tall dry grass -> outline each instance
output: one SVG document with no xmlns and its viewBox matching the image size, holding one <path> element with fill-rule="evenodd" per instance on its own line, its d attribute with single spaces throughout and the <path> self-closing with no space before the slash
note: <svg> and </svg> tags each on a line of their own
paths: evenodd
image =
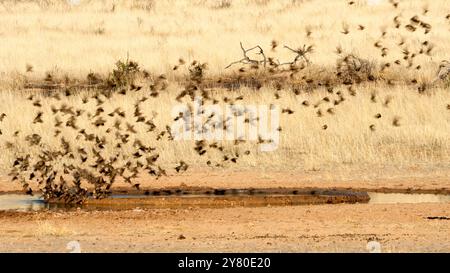
<svg viewBox="0 0 450 273">
<path fill-rule="evenodd" d="M 279 148 L 272 152 L 260 152 L 259 147 L 254 140 L 236 147 L 232 141 L 222 141 L 228 151 L 250 149 L 251 154 L 238 160 L 237 164 L 228 163 L 223 167 L 240 169 L 257 168 L 269 170 L 292 170 L 333 169 L 342 167 L 385 166 L 389 165 L 398 167 L 419 164 L 448 166 L 450 155 L 450 114 L 447 105 L 450 100 L 450 94 L 447 90 L 437 89 L 425 94 L 403 87 L 391 87 L 372 84 L 355 88 L 357 94 L 353 96 L 349 95 L 347 87 L 343 86 L 335 89 L 335 93 L 340 91 L 346 100 L 335 107 L 332 102 L 341 98 L 335 94 L 330 94 L 324 89 L 318 89 L 313 92 L 306 92 L 296 95 L 289 90 L 279 91 L 280 99 L 275 100 L 273 89 L 262 88 L 259 92 L 249 88 L 242 88 L 231 93 L 223 90 L 213 90 L 214 97 L 221 99 L 225 97 L 234 98 L 243 95 L 244 100 L 235 103 L 245 105 L 267 105 L 274 104 L 283 109 L 293 109 L 293 114 L 281 114 L 281 127 Z M 148 95 L 148 90 L 136 92 L 131 92 L 126 96 L 115 94 L 101 106 L 104 110 L 103 116 L 107 121 L 104 127 L 97 128 L 91 123 L 98 118 L 88 118 L 89 114 L 94 115 L 97 108 L 95 100 L 83 105 L 82 99 L 93 92 L 82 91 L 68 98 L 64 97 L 59 101 L 36 93 L 32 101 L 28 100 L 29 92 L 1 92 L 0 97 L 3 106 L 1 111 L 7 115 L 0 126 L 3 133 L 0 137 L 0 146 L 3 152 L 0 156 L 0 167 L 5 171 L 11 167 L 16 155 L 23 153 L 37 154 L 41 149 L 49 147 L 59 147 L 60 143 L 58 139 L 63 135 L 74 147 L 85 147 L 88 151 L 93 144 L 83 140 L 78 131 L 64 126 L 70 115 L 53 114 L 51 110 L 52 106 L 58 108 L 65 104 L 85 112 L 77 121 L 77 126 L 105 137 L 110 143 L 115 138 L 114 133 L 106 133 L 107 128 L 111 128 L 117 118 L 111 118 L 106 115 L 119 107 L 126 112 L 126 119 L 132 124 L 137 119 L 133 116 L 135 102 L 143 96 Z M 173 124 L 172 107 L 179 104 L 175 99 L 182 88 L 176 85 L 170 85 L 168 89 L 157 98 L 149 99 L 141 105 L 142 112 L 148 117 L 155 116 L 154 121 L 159 129 L 154 132 L 147 133 L 144 125 L 136 125 L 139 132 L 136 137 L 146 145 L 157 147 L 160 155 L 159 163 L 168 168 L 174 168 L 180 160 L 184 160 L 192 166 L 207 167 L 206 161 L 221 162 L 221 153 L 209 153 L 201 157 L 194 150 L 194 141 L 170 141 L 165 137 L 159 141 L 154 140 L 160 130 Z M 136 148 L 131 145 L 118 149 L 111 143 L 106 145 L 103 155 L 107 158 L 123 151 L 130 153 Z M 39 145 L 32 146 L 24 138 L 34 133 L 43 137 Z M 55 119 L 56 115 L 63 123 L 62 134 L 55 138 Z M 33 120 L 39 111 L 43 111 L 43 123 L 33 124 Z M 40 101 L 43 107 L 32 106 L 34 101 Z M 393 120 L 399 118 L 399 127 L 393 126 Z M 7 142 L 13 143 L 15 148 L 7 148 Z M 376 102 L 372 102 L 372 94 L 376 94 Z M 319 110 L 324 114 L 321 118 L 316 114 Z M 302 105 L 303 101 L 308 101 L 309 106 Z M 389 98 L 391 102 L 386 106 L 385 101 Z M 329 98 L 331 102 L 324 102 L 325 97 Z M 375 114 L 381 114 L 381 118 L 377 119 Z M 218 105 L 226 105 L 222 100 Z M 331 108 L 332 113 L 326 112 Z M 123 121 L 122 128 L 126 129 Z"/>
<path fill-rule="evenodd" d="M 29 78 L 43 79 L 48 72 L 84 79 L 89 72 L 107 73 L 117 60 L 126 58 L 127 54 L 151 72 L 177 75 L 178 71 L 172 71 L 172 67 L 181 56 L 187 61 L 200 60 L 209 64 L 209 73 L 216 75 L 224 73 L 224 67 L 241 56 L 239 45 L 241 40 L 247 48 L 258 44 L 267 49 L 267 54 L 279 58 L 281 62 L 293 59 L 292 53 L 282 49 L 283 43 L 295 48 L 304 44 L 314 45 L 317 53 L 311 56 L 311 61 L 318 66 L 336 66 L 336 46 L 341 46 L 345 52 L 352 53 L 381 64 L 401 59 L 404 47 L 414 51 L 420 50 L 422 42 L 428 40 L 435 46 L 432 58 L 426 55 L 416 56 L 416 64 L 422 64 L 421 77 L 429 78 L 434 76 L 439 62 L 449 58 L 450 46 L 448 35 L 450 21 L 444 17 L 449 13 L 447 0 L 425 1 L 400 1 L 399 7 L 395 8 L 386 0 L 379 5 L 369 5 L 363 0 L 354 1 L 355 5 L 348 5 L 349 1 L 339 0 L 324 1 L 302 0 L 283 1 L 267 0 L 233 0 L 227 1 L 195 0 L 144 1 L 106 0 L 101 1 L 81 0 L 80 5 L 72 6 L 61 0 L 34 0 L 27 1 L 5 0 L 0 3 L 0 36 L 2 40 L 0 47 L 0 69 L 3 81 L 20 80 L 23 75 Z M 431 32 L 426 36 L 421 28 L 412 34 L 404 27 L 415 14 L 432 26 Z M 386 57 L 381 56 L 380 49 L 373 46 L 378 40 L 389 50 Z M 272 39 L 281 44 L 274 52 L 269 51 Z M 402 25 L 396 30 L 393 18 L 398 15 Z M 347 36 L 343 34 L 343 25 L 347 25 L 350 32 Z M 33 66 L 33 72 L 25 73 L 27 65 Z M 422 9 L 425 5 L 429 11 L 424 16 Z M 406 44 L 397 46 L 403 36 Z M 365 30 L 359 30 L 360 25 L 364 26 Z M 382 37 L 384 29 L 387 33 Z"/>
</svg>

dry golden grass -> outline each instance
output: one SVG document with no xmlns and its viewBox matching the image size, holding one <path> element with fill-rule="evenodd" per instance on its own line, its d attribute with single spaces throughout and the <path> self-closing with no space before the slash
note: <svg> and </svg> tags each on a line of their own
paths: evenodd
<svg viewBox="0 0 450 273">
<path fill-rule="evenodd" d="M 341 166 L 388 165 L 398 166 L 420 164 L 438 164 L 448 165 L 450 153 L 450 111 L 445 107 L 450 100 L 450 95 L 446 90 L 436 89 L 425 95 L 403 87 L 391 87 L 372 85 L 356 87 L 356 96 L 350 96 L 345 86 L 335 89 L 335 93 L 341 91 L 347 100 L 336 107 L 332 102 L 340 97 L 335 94 L 330 94 L 323 88 L 310 93 L 303 93 L 297 96 L 288 90 L 279 91 L 280 100 L 274 100 L 274 90 L 263 88 L 258 91 L 244 87 L 229 94 L 216 90 L 217 98 L 244 96 L 244 100 L 237 103 L 244 105 L 266 105 L 275 104 L 282 108 L 290 108 L 295 112 L 291 115 L 281 114 L 280 125 L 282 129 L 279 148 L 273 152 L 260 152 L 255 141 L 240 145 L 241 149 L 248 148 L 253 153 L 234 164 L 229 164 L 225 166 L 241 168 L 257 167 L 263 169 L 286 170 L 295 169 L 306 170 L 335 168 Z M 107 128 L 111 128 L 117 118 L 111 118 L 106 115 L 118 107 L 126 112 L 127 120 L 131 123 L 136 119 L 133 115 L 135 102 L 149 91 L 130 92 L 127 96 L 115 94 L 102 105 L 107 123 L 100 130 L 91 124 L 97 118 L 88 118 L 87 113 L 95 114 L 97 108 L 95 99 L 84 105 L 81 100 L 90 92 L 84 91 L 60 101 L 36 94 L 32 102 L 27 99 L 29 92 L 21 94 L 14 92 L 1 92 L 0 97 L 4 105 L 1 111 L 7 114 L 1 126 L 0 146 L 4 152 L 0 157 L 1 166 L 5 170 L 9 168 L 18 152 L 37 152 L 46 147 L 59 146 L 59 137 L 63 136 L 75 147 L 89 147 L 93 145 L 80 138 L 76 139 L 78 131 L 64 126 L 70 115 L 52 114 L 51 107 L 60 108 L 63 103 L 86 112 L 77 121 L 77 126 L 105 137 L 109 142 L 116 138 L 113 133 L 106 133 Z M 156 99 L 150 99 L 143 103 L 141 108 L 145 116 L 151 117 L 156 113 L 154 120 L 159 129 L 151 133 L 146 132 L 145 126 L 137 125 L 139 133 L 135 136 L 145 144 L 157 147 L 160 154 L 160 163 L 167 167 L 174 167 L 181 159 L 193 165 L 206 167 L 206 160 L 220 160 L 220 152 L 199 156 L 193 149 L 193 141 L 169 141 L 166 137 L 159 141 L 155 141 L 158 131 L 173 123 L 172 107 L 178 104 L 175 99 L 181 87 L 172 85 Z M 24 138 L 36 132 L 42 136 L 41 145 L 31 146 Z M 54 119 L 57 115 L 63 123 L 62 135 L 55 139 Z M 114 155 L 120 151 L 110 142 L 104 150 L 105 157 Z M 43 111 L 43 124 L 32 124 L 38 111 Z M 227 148 L 233 150 L 234 145 L 233 141 L 223 141 Z M 393 126 L 393 119 L 400 117 L 400 127 Z M 41 109 L 31 104 L 39 99 L 42 105 Z M 7 141 L 13 143 L 15 148 L 9 149 L 5 146 Z M 134 149 L 130 143 L 124 150 L 130 152 Z M 372 102 L 371 95 L 376 92 L 376 103 Z M 392 98 L 387 107 L 384 103 L 387 98 Z M 323 117 L 316 116 L 319 109 L 323 113 Z M 307 100 L 310 104 L 307 108 L 302 103 Z M 333 107 L 333 115 L 326 111 Z M 330 98 L 331 102 L 322 101 L 326 97 Z M 379 113 L 383 116 L 378 119 L 374 116 Z M 15 131 L 19 131 L 18 137 L 14 137 Z M 375 126 L 373 132 L 370 128 L 371 124 Z M 314 107 L 319 101 L 321 106 Z M 120 127 L 125 128 L 124 122 Z"/>
<path fill-rule="evenodd" d="M 285 44 L 295 48 L 305 44 L 314 45 L 316 53 L 311 56 L 311 61 L 317 66 L 334 66 L 336 62 L 336 47 L 341 46 L 343 50 L 380 63 L 393 62 L 402 57 L 402 49 L 407 48 L 412 52 L 420 50 L 422 41 L 428 40 L 435 46 L 432 59 L 425 55 L 416 56 L 416 64 L 422 64 L 421 77 L 434 78 L 439 61 L 449 58 L 450 44 L 448 37 L 450 22 L 446 17 L 449 12 L 447 0 L 425 1 L 400 1 L 399 7 L 395 8 L 386 0 L 379 5 L 369 5 L 362 0 L 351 6 L 345 0 L 318 1 L 308 0 L 277 1 L 271 0 L 234 0 L 230 1 L 196 0 L 142 1 L 82 0 L 80 6 L 71 6 L 65 1 L 47 0 L 23 1 L 7 0 L 0 3 L 0 36 L 3 41 L 0 46 L 0 69 L 3 81 L 20 80 L 24 74 L 29 78 L 43 79 L 46 72 L 84 79 L 89 72 L 107 73 L 118 59 L 125 59 L 127 54 L 151 72 L 175 75 L 182 72 L 172 72 L 173 66 L 181 56 L 187 61 L 200 60 L 209 64 L 209 73 L 213 75 L 222 74 L 227 65 L 241 56 L 239 45 L 240 40 L 247 48 L 259 44 L 266 50 L 266 54 L 279 58 L 281 63 L 293 59 L 292 52 L 281 48 Z M 422 27 L 412 34 L 404 27 L 415 14 L 432 26 L 431 32 L 425 36 Z M 378 41 L 389 50 L 386 57 L 381 57 L 381 49 L 373 46 Z M 272 39 L 278 41 L 280 45 L 274 52 L 270 51 Z M 402 25 L 396 30 L 393 18 L 398 15 Z M 343 35 L 343 24 L 349 27 L 349 35 Z M 27 64 L 33 66 L 33 72 L 25 73 Z M 429 10 L 426 15 L 422 15 L 425 5 Z M 398 46 L 403 36 L 406 44 Z M 365 26 L 365 30 L 359 30 L 359 25 Z M 312 31 L 308 37 L 307 30 Z M 381 37 L 385 29 L 386 35 Z"/>
<path fill-rule="evenodd" d="M 401 167 L 419 165 L 448 168 L 450 160 L 450 95 L 447 82 L 432 85 L 441 61 L 450 58 L 449 20 L 446 0 L 429 1 L 402 1 L 396 9 L 387 0 L 375 7 L 361 0 L 350 6 L 347 1 L 294 1 L 246 0 L 218 1 L 85 1 L 77 6 L 71 6 L 62 1 L 2 1 L 0 7 L 0 37 L 7 42 L 0 44 L 0 87 L 0 114 L 6 114 L 0 125 L 0 147 L 3 152 L 0 156 L 0 169 L 4 172 L 10 169 L 17 157 L 29 154 L 35 161 L 43 150 L 59 149 L 61 137 L 69 141 L 75 157 L 52 162 L 54 168 L 63 168 L 81 156 L 75 150 L 82 147 L 87 150 L 87 165 L 96 163 L 91 150 L 95 145 L 80 135 L 79 128 L 107 140 L 101 152 L 103 158 L 117 157 L 119 162 L 126 162 L 135 150 L 134 139 L 140 139 L 144 145 L 156 147 L 161 167 L 173 169 L 182 160 L 195 167 L 206 167 L 206 162 L 221 163 L 223 168 L 274 170 L 333 170 L 341 168 L 373 168 L 377 166 Z M 222 162 L 223 154 L 213 150 L 202 157 L 194 151 L 194 141 L 155 140 L 157 134 L 172 124 L 174 118 L 169 111 L 178 103 L 174 98 L 184 89 L 188 66 L 194 59 L 208 64 L 204 80 L 211 96 L 219 100 L 219 105 L 225 106 L 224 97 L 235 98 L 243 95 L 243 100 L 235 103 L 246 105 L 276 105 L 283 109 L 292 109 L 292 114 L 281 113 L 281 137 L 278 149 L 273 152 L 260 152 L 255 141 L 237 145 L 231 141 L 222 143 L 229 154 L 242 153 L 236 163 Z M 96 73 L 103 80 L 107 78 L 116 61 L 128 56 L 139 63 L 150 74 L 135 83 L 143 88 L 139 91 L 128 91 L 126 97 L 115 92 L 110 99 L 100 96 L 103 113 L 95 114 L 99 106 L 93 96 L 96 91 L 73 86 L 76 82 L 85 81 L 88 72 Z M 293 53 L 283 48 L 284 44 L 296 48 L 305 44 L 314 46 L 314 52 L 308 54 L 311 64 L 292 74 L 291 70 L 271 72 L 260 67 L 256 70 L 241 64 L 224 69 L 228 64 L 241 58 L 240 40 L 248 48 L 259 45 L 264 48 L 266 56 L 285 62 L 293 59 Z M 354 54 L 373 64 L 373 72 L 364 74 L 360 84 L 343 85 L 335 63 L 346 54 Z M 125 127 L 125 122 L 134 123 L 137 133 L 129 143 L 117 149 L 115 131 L 110 129 L 117 118 L 106 115 L 118 107 L 126 113 L 121 126 Z M 46 82 L 72 85 L 73 95 L 66 97 L 62 92 L 60 101 L 48 96 L 48 92 L 24 88 L 30 83 L 43 83 L 48 74 L 53 78 Z M 136 102 L 145 95 L 148 99 L 140 105 L 144 116 L 153 120 L 158 129 L 154 132 L 147 132 L 144 124 L 137 124 L 133 114 Z M 53 114 L 52 108 L 60 108 L 64 105 L 80 111 L 76 123 L 79 129 L 75 130 L 63 125 L 74 115 Z M 432 26 L 430 33 L 424 34 L 425 27 L 418 26 L 414 33 L 404 28 L 415 14 Z M 163 72 L 166 76 L 169 88 L 161 88 L 157 98 L 149 97 L 151 86 Z M 55 117 L 62 121 L 61 134 L 55 137 Z M 92 123 L 100 116 L 106 119 L 105 127 L 96 127 Z M 36 133 L 42 139 L 34 145 L 26 138 Z M 179 62 L 180 57 L 188 62 L 174 71 L 173 66 Z M 42 110 L 42 124 L 32 122 Z M 396 29 L 393 18 L 398 15 L 402 24 Z M 274 40 L 280 44 L 271 51 Z M 242 156 L 244 150 L 250 151 L 250 155 Z M 87 97 L 92 98 L 86 104 L 82 101 Z M 336 56 L 336 47 L 343 51 Z M 333 90 L 326 90 L 330 83 Z"/>
</svg>

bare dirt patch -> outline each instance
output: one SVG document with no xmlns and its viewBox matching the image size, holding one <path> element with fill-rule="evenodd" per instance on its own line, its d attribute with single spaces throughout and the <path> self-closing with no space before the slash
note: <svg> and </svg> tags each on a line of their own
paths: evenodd
<svg viewBox="0 0 450 273">
<path fill-rule="evenodd" d="M 370 205 L 366 204 L 352 205 L 322 205 L 287 207 L 239 208 L 225 209 L 140 209 L 125 211 L 88 211 L 24 213 L 14 212 L 0 212 L 0 242 L 0 252 L 67 252 L 66 247 L 67 243 L 74 240 L 80 242 L 82 252 L 212 252 L 220 251 L 231 252 L 265 252 L 274 251 L 297 252 L 301 251 L 312 252 L 330 251 L 335 252 L 367 252 L 367 242 L 373 240 L 381 242 L 383 252 L 448 252 L 450 248 L 450 240 L 448 236 L 450 221 L 431 220 L 427 217 L 449 217 L 450 204 L 380 205 Z"/>
</svg>

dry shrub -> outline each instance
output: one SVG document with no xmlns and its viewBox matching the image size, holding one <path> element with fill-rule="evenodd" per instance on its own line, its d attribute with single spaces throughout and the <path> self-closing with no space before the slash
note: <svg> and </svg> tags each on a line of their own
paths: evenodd
<svg viewBox="0 0 450 273">
<path fill-rule="evenodd" d="M 450 85 L 450 62 L 445 60 L 445 61 L 442 62 L 439 68 L 436 79 L 433 81 L 436 82 L 440 80 L 441 80 L 444 82 L 444 86 L 449 87 Z"/>
<path fill-rule="evenodd" d="M 128 87 L 134 84 L 137 77 L 141 70 L 138 63 L 127 59 L 125 62 L 120 60 L 116 62 L 116 66 L 114 70 L 110 74 L 108 80 L 108 85 L 117 88 L 121 88 Z"/>
<path fill-rule="evenodd" d="M 213 8 L 220 9 L 226 9 L 231 7 L 232 5 L 232 0 L 219 0 L 221 1 L 217 1 L 214 5 Z"/>
<path fill-rule="evenodd" d="M 367 81 L 376 81 L 376 65 L 372 62 L 368 60 L 359 57 L 353 54 L 347 54 L 337 60 L 337 76 L 342 79 L 343 84 L 361 83 Z"/>
<path fill-rule="evenodd" d="M 154 9 L 155 5 L 154 1 L 152 0 L 133 0 L 135 1 L 131 1 L 130 6 L 131 9 L 134 9 L 147 11 L 151 11 Z"/>
</svg>

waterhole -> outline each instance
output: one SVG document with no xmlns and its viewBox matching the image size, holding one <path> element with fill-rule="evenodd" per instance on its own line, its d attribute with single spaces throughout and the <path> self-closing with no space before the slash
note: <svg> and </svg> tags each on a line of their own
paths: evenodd
<svg viewBox="0 0 450 273">
<path fill-rule="evenodd" d="M 128 195 L 120 194 L 114 195 L 109 198 L 99 200 L 95 199 L 88 199 L 86 203 L 82 205 L 70 205 L 58 203 L 46 203 L 43 199 L 36 195 L 30 196 L 19 194 L 6 194 L 0 195 L 0 211 L 8 210 L 23 211 L 29 211 L 52 210 L 56 209 L 68 210 L 81 208 L 87 210 L 122 210 L 140 208 L 178 208 L 201 207 L 213 208 L 234 207 L 288 206 L 315 204 L 359 203 L 380 204 L 450 203 L 450 195 L 440 194 L 389 193 L 340 191 L 319 190 L 309 191 L 300 191 L 288 194 L 269 192 L 267 195 L 262 192 L 250 195 L 241 193 L 237 193 L 233 195 L 219 194 L 191 194 L 167 196 L 153 195 Z"/>
</svg>

